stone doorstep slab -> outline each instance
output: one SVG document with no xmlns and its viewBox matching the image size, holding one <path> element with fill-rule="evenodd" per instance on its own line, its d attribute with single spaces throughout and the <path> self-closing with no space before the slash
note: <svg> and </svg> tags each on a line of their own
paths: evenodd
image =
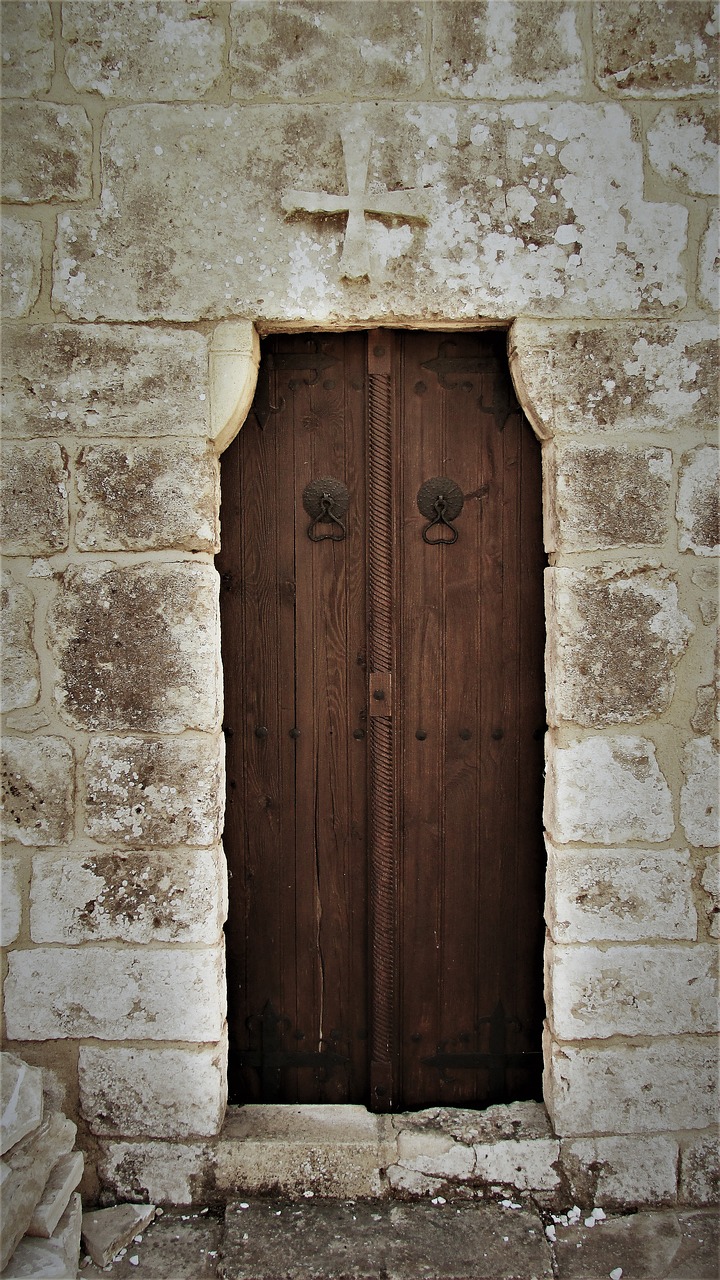
<svg viewBox="0 0 720 1280">
<path fill-rule="evenodd" d="M 225 1280 L 374 1280 L 526 1280 L 552 1280 L 552 1256 L 539 1214 L 526 1209 L 512 1210 L 498 1206 L 419 1203 L 411 1204 L 325 1201 L 306 1204 L 277 1200 L 252 1200 L 227 1205 L 225 1217 L 225 1235 L 217 1274 Z"/>
<path fill-rule="evenodd" d="M 109 1276 L 116 1280 L 240 1280 L 337 1280 L 332 1254 L 324 1251 L 319 1237 L 313 1267 L 299 1251 L 318 1222 L 318 1208 L 323 1209 L 325 1222 L 338 1206 L 345 1214 L 336 1220 L 346 1229 L 348 1211 L 358 1235 L 351 1239 L 356 1253 L 349 1258 L 350 1249 L 343 1250 L 346 1280 L 411 1280 L 468 1280 L 468 1273 L 453 1269 L 467 1242 L 477 1250 L 471 1280 L 484 1280 L 476 1263 L 489 1246 L 476 1242 L 482 1222 L 499 1224 L 492 1237 L 502 1245 L 501 1261 L 511 1260 L 513 1280 L 544 1280 L 551 1272 L 523 1269 L 523 1256 L 514 1249 L 515 1237 L 503 1225 L 520 1213 L 496 1205 L 432 1204 L 377 1205 L 360 1202 L 293 1202 L 286 1199 L 261 1200 L 252 1198 L 228 1207 L 225 1240 L 223 1222 L 215 1209 L 169 1209 L 142 1232 L 142 1241 L 134 1241 L 121 1258 L 104 1270 L 85 1257 L 78 1275 L 86 1280 Z M 553 1256 L 558 1280 L 606 1280 L 615 1268 L 623 1268 L 623 1280 L 717 1280 L 718 1214 L 711 1209 L 691 1211 L 653 1211 L 608 1218 L 594 1228 L 556 1226 L 557 1244 L 543 1243 L 542 1226 L 533 1224 L 541 1258 Z M 389 1210 L 401 1210 L 402 1232 L 411 1231 L 422 1246 L 433 1222 L 440 1224 L 433 1238 L 443 1271 L 373 1271 L 368 1246 L 401 1233 L 398 1216 Z M 249 1266 L 268 1238 L 276 1256 L 268 1254 L 254 1271 Z M 451 1243 L 441 1234 L 452 1221 Z M 507 1271 L 491 1272 L 493 1279 L 507 1276 Z"/>
</svg>

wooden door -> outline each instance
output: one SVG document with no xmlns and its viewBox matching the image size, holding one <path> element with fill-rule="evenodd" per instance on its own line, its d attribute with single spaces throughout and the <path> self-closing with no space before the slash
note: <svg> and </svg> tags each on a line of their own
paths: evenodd
<svg viewBox="0 0 720 1280">
<path fill-rule="evenodd" d="M 229 865 L 228 986 L 231 1027 L 231 1097 L 236 1101 L 363 1102 L 382 1110 L 438 1104 L 473 1106 L 540 1095 L 544 855 L 542 847 L 543 629 L 540 450 L 513 397 L 501 334 L 374 333 L 275 337 L 265 341 L 255 409 L 223 460 L 221 571 L 228 773 L 226 844 Z"/>
</svg>

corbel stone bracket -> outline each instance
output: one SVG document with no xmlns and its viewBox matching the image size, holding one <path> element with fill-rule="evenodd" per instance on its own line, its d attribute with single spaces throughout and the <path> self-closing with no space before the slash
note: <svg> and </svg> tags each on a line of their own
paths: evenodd
<svg viewBox="0 0 720 1280">
<path fill-rule="evenodd" d="M 257 381 L 260 357 L 260 343 L 257 331 L 251 321 L 228 321 L 218 324 L 214 331 L 209 351 L 210 434 L 218 453 L 222 453 L 232 441 L 245 420 L 253 400 Z"/>
</svg>

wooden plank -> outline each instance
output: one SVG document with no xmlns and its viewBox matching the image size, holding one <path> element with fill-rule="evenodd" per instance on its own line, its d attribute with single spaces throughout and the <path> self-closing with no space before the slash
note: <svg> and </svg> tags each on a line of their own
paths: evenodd
<svg viewBox="0 0 720 1280">
<path fill-rule="evenodd" d="M 430 1087 L 438 1085 L 438 1073 L 429 1073 L 422 1060 L 436 1052 L 443 996 L 437 960 L 442 940 L 442 860 L 444 856 L 444 743 L 445 727 L 443 619 L 443 558 L 447 548 L 429 547 L 421 537 L 426 521 L 417 508 L 417 493 L 425 480 L 442 472 L 442 442 L 436 429 L 442 413 L 442 394 L 436 377 L 420 367 L 423 359 L 436 355 L 437 337 L 405 335 L 399 372 L 402 387 L 401 442 L 398 457 L 402 475 L 401 669 L 403 721 L 403 828 L 399 906 L 402 929 L 401 973 L 402 1083 L 401 1106 L 424 1105 Z"/>
</svg>

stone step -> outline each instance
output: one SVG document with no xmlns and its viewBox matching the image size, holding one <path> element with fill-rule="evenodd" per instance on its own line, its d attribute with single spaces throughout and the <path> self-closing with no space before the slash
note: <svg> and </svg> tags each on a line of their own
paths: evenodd
<svg viewBox="0 0 720 1280">
<path fill-rule="evenodd" d="M 449 1203 L 298 1202 L 253 1200 L 228 1204 L 225 1217 L 225 1234 L 218 1274 L 225 1280 L 381 1280 L 506 1280 L 521 1277 L 549 1280 L 553 1277 L 552 1256 L 540 1216 L 532 1210 L 488 1205 Z"/>
<path fill-rule="evenodd" d="M 328 1202 L 249 1198 L 228 1208 L 226 1230 L 218 1210 L 209 1208 L 172 1208 L 159 1217 L 104 1271 L 86 1258 L 78 1274 L 86 1280 L 208 1280 L 330 1280 L 342 1276 L 349 1280 L 465 1280 L 513 1276 L 514 1280 L 546 1280 L 550 1257 L 558 1280 L 644 1280 L 718 1280 L 718 1236 L 720 1221 L 716 1210 L 659 1210 L 595 1220 L 587 1209 L 567 1226 L 556 1220 L 553 1244 L 544 1238 L 542 1225 L 530 1206 L 521 1211 L 490 1203 L 410 1203 Z"/>
</svg>

